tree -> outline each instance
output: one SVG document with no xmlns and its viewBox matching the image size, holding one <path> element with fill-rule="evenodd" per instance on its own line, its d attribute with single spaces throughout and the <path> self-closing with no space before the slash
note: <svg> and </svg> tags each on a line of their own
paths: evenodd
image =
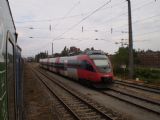
<svg viewBox="0 0 160 120">
<path fill-rule="evenodd" d="M 123 64 L 129 65 L 128 64 L 129 60 L 128 59 L 128 53 L 129 55 L 128 46 L 127 48 L 121 47 L 119 49 L 113 57 L 113 62 L 114 66 L 119 66 Z"/>
<path fill-rule="evenodd" d="M 65 46 L 61 53 L 61 56 L 67 56 L 68 54 L 68 50 L 66 46 Z"/>
<path fill-rule="evenodd" d="M 35 58 L 36 62 L 39 62 L 39 59 L 43 58 L 47 58 L 47 56 L 48 56 L 46 52 L 42 52 L 40 53 L 36 55 L 35 54 Z"/>
<path fill-rule="evenodd" d="M 115 67 L 116 66 L 122 66 L 120 65 L 124 64 L 128 66 L 129 62 L 129 48 L 127 47 L 120 47 L 119 49 L 113 57 L 112 61 Z M 134 61 L 135 64 L 139 63 L 138 56 L 137 58 L 137 53 L 134 49 L 133 51 Z"/>
</svg>

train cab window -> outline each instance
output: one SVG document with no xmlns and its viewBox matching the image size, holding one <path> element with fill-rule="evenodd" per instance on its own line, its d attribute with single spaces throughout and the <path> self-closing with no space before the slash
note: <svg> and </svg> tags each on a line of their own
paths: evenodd
<svg viewBox="0 0 160 120">
<path fill-rule="evenodd" d="M 98 71 L 102 73 L 106 73 L 111 72 L 112 69 L 111 68 L 110 62 L 108 58 L 104 59 L 95 59 L 93 60 L 96 66 Z"/>
<path fill-rule="evenodd" d="M 14 67 L 14 49 L 13 44 L 9 41 L 11 40 L 7 41 L 7 62 L 6 60 L 7 64 L 7 77 L 8 87 L 7 85 L 8 93 L 8 105 L 9 119 L 14 120 L 15 120 L 15 82 Z"/>
</svg>

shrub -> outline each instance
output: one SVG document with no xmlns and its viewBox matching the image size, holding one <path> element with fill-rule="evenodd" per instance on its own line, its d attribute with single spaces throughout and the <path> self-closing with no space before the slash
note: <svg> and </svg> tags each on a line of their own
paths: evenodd
<svg viewBox="0 0 160 120">
<path fill-rule="evenodd" d="M 145 81 L 151 83 L 149 82 L 154 83 L 160 83 L 160 69 L 146 68 L 136 67 L 134 70 L 134 78 L 139 78 Z M 123 69 L 119 67 L 114 67 L 114 74 L 117 76 L 124 76 L 124 69 Z M 125 76 L 128 77 L 129 72 L 127 67 L 125 70 Z"/>
</svg>

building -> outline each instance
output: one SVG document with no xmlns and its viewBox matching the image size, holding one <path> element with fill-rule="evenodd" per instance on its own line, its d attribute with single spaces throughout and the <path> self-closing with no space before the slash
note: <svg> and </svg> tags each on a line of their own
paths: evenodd
<svg viewBox="0 0 160 120">
<path fill-rule="evenodd" d="M 141 51 L 137 53 L 138 57 L 140 63 L 139 64 L 140 66 L 151 67 L 160 68 L 160 51 L 153 51 L 149 50 L 147 51 L 143 52 L 145 51 Z"/>
<path fill-rule="evenodd" d="M 68 51 L 73 52 L 75 52 L 76 53 L 80 51 L 80 48 L 77 48 L 73 46 L 69 48 L 71 49 Z"/>
</svg>

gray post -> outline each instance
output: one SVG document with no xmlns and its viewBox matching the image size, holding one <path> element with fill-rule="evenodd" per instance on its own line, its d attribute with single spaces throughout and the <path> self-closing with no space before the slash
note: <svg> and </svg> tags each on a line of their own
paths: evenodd
<svg viewBox="0 0 160 120">
<path fill-rule="evenodd" d="M 53 41 L 52 43 L 52 58 L 53 56 Z"/>
<path fill-rule="evenodd" d="M 134 70 L 133 55 L 133 47 L 132 32 L 132 25 L 131 10 L 131 5 L 130 0 L 126 0 L 128 1 L 128 27 L 129 35 L 128 33 L 129 37 L 129 78 L 132 79 L 134 74 Z"/>
</svg>

